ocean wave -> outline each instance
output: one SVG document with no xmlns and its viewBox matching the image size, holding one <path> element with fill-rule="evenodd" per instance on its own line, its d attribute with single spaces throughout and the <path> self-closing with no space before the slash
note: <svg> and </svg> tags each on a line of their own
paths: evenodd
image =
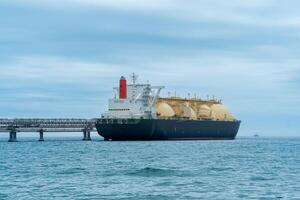
<svg viewBox="0 0 300 200">
<path fill-rule="evenodd" d="M 177 175 L 176 170 L 168 169 L 159 168 L 149 167 L 144 167 L 144 168 L 132 171 L 127 173 L 127 175 L 136 176 L 143 176 L 147 177 L 158 176 L 158 177 L 163 176 L 168 176 Z"/>
<path fill-rule="evenodd" d="M 74 168 L 65 169 L 61 171 L 57 172 L 57 174 L 67 175 L 80 174 L 84 171 L 86 171 L 86 169 L 78 167 Z"/>
</svg>

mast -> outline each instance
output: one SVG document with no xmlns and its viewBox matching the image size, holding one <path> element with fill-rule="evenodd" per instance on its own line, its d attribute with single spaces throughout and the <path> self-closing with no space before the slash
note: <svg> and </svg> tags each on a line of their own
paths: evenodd
<svg viewBox="0 0 300 200">
<path fill-rule="evenodd" d="M 131 80 L 132 80 L 132 84 L 135 85 L 137 81 L 138 77 L 139 76 L 134 73 L 133 72 L 130 76 Z"/>
</svg>

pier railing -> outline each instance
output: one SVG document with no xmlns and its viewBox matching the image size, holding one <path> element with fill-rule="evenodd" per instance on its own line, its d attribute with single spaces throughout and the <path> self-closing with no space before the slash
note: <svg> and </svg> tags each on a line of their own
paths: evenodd
<svg viewBox="0 0 300 200">
<path fill-rule="evenodd" d="M 44 141 L 44 132 L 83 132 L 83 140 L 91 140 L 90 133 L 91 131 L 95 131 L 95 127 L 96 119 L 77 119 L 73 118 L 67 119 L 69 118 L 47 119 L 31 118 L 27 119 L 24 118 L 20 119 L 0 119 L 0 132 L 9 132 L 9 142 L 13 142 L 17 141 L 17 132 L 38 132 L 40 136 L 39 141 Z"/>
</svg>

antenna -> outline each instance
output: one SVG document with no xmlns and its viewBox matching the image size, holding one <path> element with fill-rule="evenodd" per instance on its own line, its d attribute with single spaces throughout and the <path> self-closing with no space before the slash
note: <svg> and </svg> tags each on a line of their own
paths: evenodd
<svg viewBox="0 0 300 200">
<path fill-rule="evenodd" d="M 133 72 L 132 75 L 130 75 L 133 85 L 134 83 L 135 85 L 138 78 L 138 76 L 134 73 Z"/>
</svg>

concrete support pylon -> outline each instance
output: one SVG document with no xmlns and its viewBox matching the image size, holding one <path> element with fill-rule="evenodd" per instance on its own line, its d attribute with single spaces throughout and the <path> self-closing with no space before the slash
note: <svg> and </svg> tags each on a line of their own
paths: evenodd
<svg viewBox="0 0 300 200">
<path fill-rule="evenodd" d="M 87 135 L 87 131 L 85 130 L 83 130 L 83 139 L 81 140 L 86 141 Z"/>
<path fill-rule="evenodd" d="M 44 132 L 45 131 L 41 130 L 39 132 L 39 140 L 37 141 L 44 141 Z"/>
<path fill-rule="evenodd" d="M 9 134 L 9 138 L 8 142 L 17 142 L 17 132 L 13 130 L 12 131 L 11 130 Z"/>
<path fill-rule="evenodd" d="M 90 141 L 91 139 L 90 134 L 90 130 L 85 130 L 87 129 L 83 130 L 83 140 L 86 141 Z"/>
<path fill-rule="evenodd" d="M 90 131 L 88 129 L 87 134 L 87 140 L 90 141 L 91 141 Z"/>
</svg>

